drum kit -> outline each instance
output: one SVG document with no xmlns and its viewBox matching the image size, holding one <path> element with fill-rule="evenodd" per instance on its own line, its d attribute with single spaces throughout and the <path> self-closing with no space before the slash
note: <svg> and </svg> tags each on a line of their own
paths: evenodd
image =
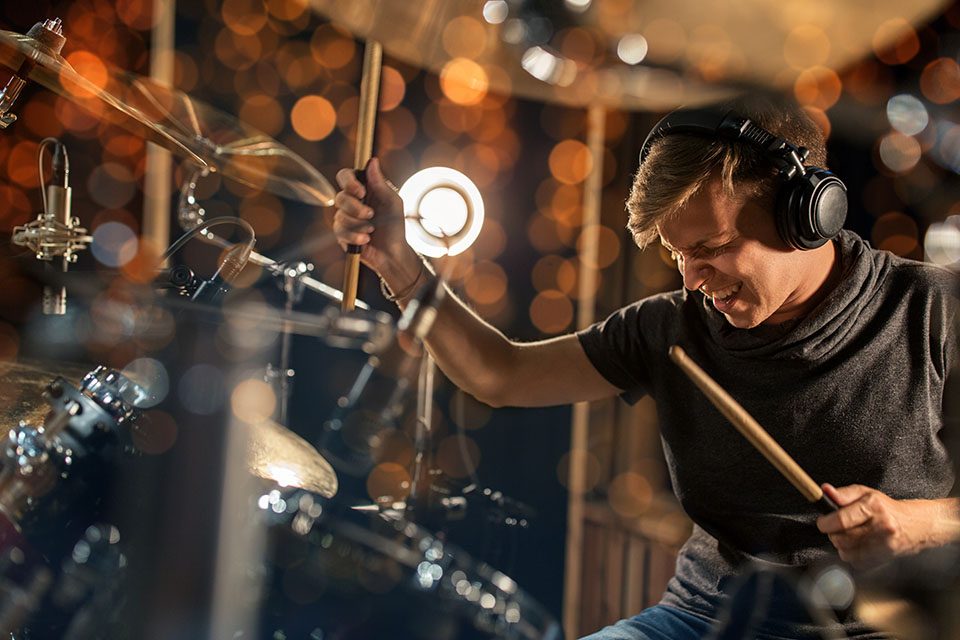
<svg viewBox="0 0 960 640">
<path fill-rule="evenodd" d="M 241 426 L 246 442 L 243 468 L 256 490 L 242 499 L 241 538 L 255 532 L 265 541 L 258 557 L 237 559 L 245 585 L 230 587 L 248 596 L 259 614 L 235 622 L 200 624 L 183 637 L 217 635 L 210 629 L 233 629 L 233 637 L 560 638 L 559 627 L 549 613 L 509 578 L 414 521 L 423 521 L 401 495 L 373 496 L 373 504 L 342 493 L 341 477 L 366 473 L 373 465 L 377 443 L 396 423 L 417 384 L 418 346 L 432 321 L 440 287 L 422 291 L 396 324 L 357 299 L 355 310 L 311 314 L 292 310 L 307 290 L 338 302 L 343 294 L 313 277 L 306 262 L 279 262 L 253 251 L 253 240 L 238 245 L 212 233 L 224 219 L 207 219 L 196 195 L 197 181 L 209 172 L 307 204 L 331 205 L 335 191 L 326 179 L 291 150 L 233 118 L 164 85 L 130 73 L 111 71 L 105 84 L 93 85 L 59 55 L 64 42 L 60 20 L 47 20 L 23 35 L 0 31 L 0 63 L 14 73 L 0 96 L 0 117 L 5 128 L 16 120 L 12 107 L 27 82 L 37 82 L 107 121 L 181 156 L 187 166 L 177 216 L 186 233 L 163 256 L 169 259 L 191 238 L 225 249 L 216 275 L 204 280 L 180 263 L 156 271 L 150 286 L 129 295 L 133 307 L 163 308 L 179 325 L 222 323 L 257 327 L 281 335 L 281 363 L 261 368 L 260 379 L 277 400 L 277 411 L 252 417 L 233 406 L 232 424 Z M 141 588 L 144 545 L 136 546 L 124 525 L 140 516 L 116 515 L 116 495 L 144 455 L 170 449 L 177 433 L 194 425 L 171 425 L 164 400 L 170 381 L 156 374 L 165 367 L 118 369 L 22 360 L 0 364 L 0 406 L 9 431 L 0 452 L 0 632 L 12 638 L 117 638 L 136 633 L 132 618 L 163 606 L 142 604 L 152 591 Z M 333 347 L 361 352 L 368 362 L 328 419 L 317 447 L 287 428 L 292 335 L 312 336 Z M 81 281 L 62 273 L 93 240 L 70 213 L 69 159 L 59 141 L 51 139 L 55 182 L 44 194 L 48 201 L 38 219 L 14 229 L 13 241 L 45 263 L 61 260 L 64 269 L 41 272 L 43 286 L 58 292 Z M 278 280 L 288 298 L 282 313 L 264 305 L 220 305 L 233 278 L 249 261 Z M 444 508 L 462 510 L 467 501 L 444 493 Z M 94 288 L 116 292 L 130 285 L 99 282 Z M 65 301 L 44 306 L 45 312 L 63 314 Z M 84 305 L 86 291 L 77 285 L 74 304 Z M 132 511 L 142 516 L 150 507 L 141 504 Z M 414 475 L 429 479 L 428 470 L 416 469 Z"/>
<path fill-rule="evenodd" d="M 490 510 L 512 525 L 527 526 L 532 510 L 498 492 L 472 485 L 456 493 L 429 484 L 429 417 L 420 416 L 408 484 L 398 495 L 385 492 L 364 504 L 344 488 L 369 472 L 384 441 L 422 383 L 417 374 L 422 341 L 443 291 L 437 283 L 419 292 L 398 322 L 313 277 L 308 262 L 272 259 L 253 250 L 254 238 L 235 244 L 210 230 L 222 224 L 245 225 L 235 219 L 207 218 L 197 196 L 198 180 L 211 173 L 306 204 L 331 206 L 336 190 L 319 172 L 290 149 L 228 115 L 154 80 L 112 69 L 95 85 L 60 56 L 65 40 L 59 19 L 37 24 L 25 35 L 0 30 L 0 65 L 14 74 L 0 93 L 0 128 L 15 123 L 14 103 L 30 81 L 64 97 L 108 123 L 172 152 L 185 163 L 176 217 L 186 233 L 163 256 L 170 259 L 191 238 L 224 249 L 216 275 L 205 280 L 180 263 L 156 271 L 146 292 L 99 279 L 91 293 L 62 273 L 93 240 L 70 213 L 69 160 L 60 142 L 52 140 L 55 183 L 47 187 L 45 211 L 35 220 L 14 229 L 13 241 L 47 264 L 59 260 L 63 269 L 43 271 L 44 313 L 64 313 L 63 283 L 76 284 L 80 299 L 102 300 L 103 289 L 176 320 L 178 334 L 218 323 L 274 332 L 280 339 L 280 364 L 260 366 L 259 381 L 276 401 L 274 411 L 244 413 L 237 393 L 191 415 L 217 415 L 244 434 L 243 470 L 255 489 L 223 509 L 239 506 L 237 537 L 260 537 L 259 554 L 230 558 L 241 585 L 231 585 L 232 610 L 257 611 L 242 622 L 229 619 L 188 626 L 137 636 L 178 588 L 178 576 L 144 575 L 144 565 L 162 572 L 164 561 L 144 558 L 154 550 L 129 540 L 156 540 L 127 530 L 140 518 L 166 531 L 194 523 L 165 522 L 151 504 L 139 504 L 121 518 L 112 497 L 124 493 L 123 483 L 148 454 L 169 455 L 190 440 L 174 435 L 197 426 L 170 421 L 189 412 L 165 411 L 169 383 L 143 368 L 122 369 L 24 360 L 0 363 L 0 411 L 9 430 L 0 450 L 0 633 L 13 638 L 230 637 L 311 638 L 487 638 L 546 639 L 563 637 L 555 618 L 505 574 L 473 558 L 425 524 L 431 504 L 451 514 L 465 508 Z M 488 48 L 478 62 L 502 72 L 489 74 L 490 89 L 575 106 L 594 105 L 652 109 L 719 98 L 729 91 L 714 82 L 695 62 L 610 68 L 550 58 L 534 37 L 536 15 L 505 45 Z M 403 3 L 312 0 L 314 10 L 334 17 L 359 37 L 379 41 L 397 58 L 440 72 L 450 56 L 438 48 L 437 26 L 508 3 Z M 292 379 L 291 338 L 306 335 L 365 357 L 363 369 L 323 423 L 323 436 L 314 444 L 287 428 Z M 282 312 L 261 304 L 228 305 L 222 301 L 231 281 L 249 262 L 276 279 L 287 297 Z M 787 34 L 786 22 L 772 32 L 751 28 L 762 12 L 729 30 L 745 34 L 730 41 L 747 48 L 732 59 L 760 77 L 738 81 L 769 85 L 784 78 L 777 69 L 748 64 L 769 59 L 758 32 L 781 41 Z M 868 49 L 873 24 L 844 22 L 845 7 L 828 7 L 837 20 L 822 27 L 856 39 L 838 55 Z M 355 308 L 308 313 L 292 309 L 308 291 Z M 585 13 L 588 29 L 612 29 L 600 10 Z M 645 4 L 644 12 L 672 14 L 678 2 Z M 205 460 L 200 452 L 189 451 L 177 460 Z M 188 494 L 190 479 L 168 479 Z M 204 537 L 205 532 L 189 530 L 176 540 Z M 708 12 L 698 3 L 679 3 L 701 15 Z M 616 22 L 619 28 L 637 18 L 629 11 Z M 575 83 L 562 77 L 570 69 L 580 74 Z M 143 586 L 151 583 L 175 584 L 163 590 Z M 934 2 L 924 1 L 916 12 L 929 11 Z"/>
</svg>

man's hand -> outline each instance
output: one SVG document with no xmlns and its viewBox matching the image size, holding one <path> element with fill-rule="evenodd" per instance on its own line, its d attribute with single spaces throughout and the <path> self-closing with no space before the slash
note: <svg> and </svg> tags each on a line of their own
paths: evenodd
<svg viewBox="0 0 960 640">
<path fill-rule="evenodd" d="M 841 559 L 859 567 L 876 565 L 900 555 L 914 554 L 925 548 L 945 544 L 957 538 L 957 503 L 955 499 L 930 500 L 896 500 L 879 491 L 860 485 L 854 485 L 838 488 L 824 483 L 823 491 L 841 507 L 838 511 L 817 518 L 818 529 L 827 535 L 839 552 Z"/>
<path fill-rule="evenodd" d="M 343 169 L 338 172 L 336 178 L 341 190 L 336 194 L 335 201 L 337 208 L 333 222 L 333 228 L 339 243 L 345 250 L 348 243 L 362 246 L 361 260 L 386 279 L 395 291 L 401 290 L 406 283 L 405 278 L 413 279 L 419 271 L 419 259 L 405 241 L 403 204 L 397 192 L 384 176 L 377 158 L 372 158 L 366 170 L 367 185 L 360 184 L 353 169 Z M 362 201 L 369 192 L 367 203 Z"/>
</svg>

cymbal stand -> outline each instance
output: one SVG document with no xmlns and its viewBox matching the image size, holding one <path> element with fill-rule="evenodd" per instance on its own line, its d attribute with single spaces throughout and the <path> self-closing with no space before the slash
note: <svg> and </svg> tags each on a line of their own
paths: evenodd
<svg viewBox="0 0 960 640">
<path fill-rule="evenodd" d="M 205 211 L 200 205 L 195 194 L 198 180 L 210 172 L 209 168 L 192 166 L 192 171 L 181 187 L 178 208 L 178 222 L 186 232 L 204 221 Z M 342 292 L 304 273 L 298 277 L 303 287 L 338 303 L 344 299 Z M 281 280 L 285 279 L 285 263 L 279 262 L 252 250 L 249 257 L 249 261 Z M 234 244 L 205 229 L 199 236 L 208 243 L 224 248 L 230 248 Z M 358 299 L 354 305 L 360 309 L 369 310 L 369 305 Z"/>
<path fill-rule="evenodd" d="M 280 424 L 287 426 L 288 407 L 295 371 L 291 366 L 290 352 L 292 339 L 292 323 L 284 321 L 281 335 L 281 354 L 279 368 L 275 368 L 271 363 L 267 363 L 267 381 L 279 387 L 279 397 L 280 401 L 277 419 Z M 300 261 L 289 263 L 283 266 L 283 281 L 282 286 L 286 295 L 285 310 L 285 316 L 291 315 L 294 305 L 302 301 L 305 288 L 303 281 L 304 276 L 313 270 L 313 265 L 305 262 Z"/>
<path fill-rule="evenodd" d="M 435 362 L 431 355 L 424 348 L 421 360 L 418 381 L 416 429 L 414 440 L 414 459 L 410 492 L 405 509 L 409 510 L 423 500 L 420 495 L 422 474 L 425 472 L 428 476 L 432 471 L 432 415 L 435 369 Z M 427 488 L 431 484 L 427 479 Z"/>
</svg>

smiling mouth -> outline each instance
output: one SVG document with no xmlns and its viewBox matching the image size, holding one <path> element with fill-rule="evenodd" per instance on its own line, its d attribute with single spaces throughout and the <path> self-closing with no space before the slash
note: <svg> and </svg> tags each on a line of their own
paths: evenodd
<svg viewBox="0 0 960 640">
<path fill-rule="evenodd" d="M 742 282 L 728 287 L 712 291 L 701 289 L 701 292 L 705 295 L 711 298 L 714 303 L 724 304 L 732 300 L 740 291 L 742 287 Z"/>
</svg>

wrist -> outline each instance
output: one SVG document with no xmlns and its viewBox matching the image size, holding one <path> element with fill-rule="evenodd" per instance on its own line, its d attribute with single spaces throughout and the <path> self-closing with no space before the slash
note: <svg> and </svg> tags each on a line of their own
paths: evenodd
<svg viewBox="0 0 960 640">
<path fill-rule="evenodd" d="M 395 258 L 390 258 L 376 270 L 381 280 L 393 291 L 400 291 L 409 287 L 417 277 L 421 269 L 422 262 L 420 256 L 408 247 L 405 251 Z"/>
<path fill-rule="evenodd" d="M 433 270 L 423 257 L 410 250 L 402 259 L 394 262 L 389 268 L 385 268 L 380 271 L 381 291 L 386 299 L 401 305 L 411 298 L 433 274 Z"/>
<path fill-rule="evenodd" d="M 960 540 L 960 499 L 954 498 L 931 500 L 934 516 L 934 522 L 931 528 L 933 543 L 932 547 L 946 544 Z"/>
</svg>

